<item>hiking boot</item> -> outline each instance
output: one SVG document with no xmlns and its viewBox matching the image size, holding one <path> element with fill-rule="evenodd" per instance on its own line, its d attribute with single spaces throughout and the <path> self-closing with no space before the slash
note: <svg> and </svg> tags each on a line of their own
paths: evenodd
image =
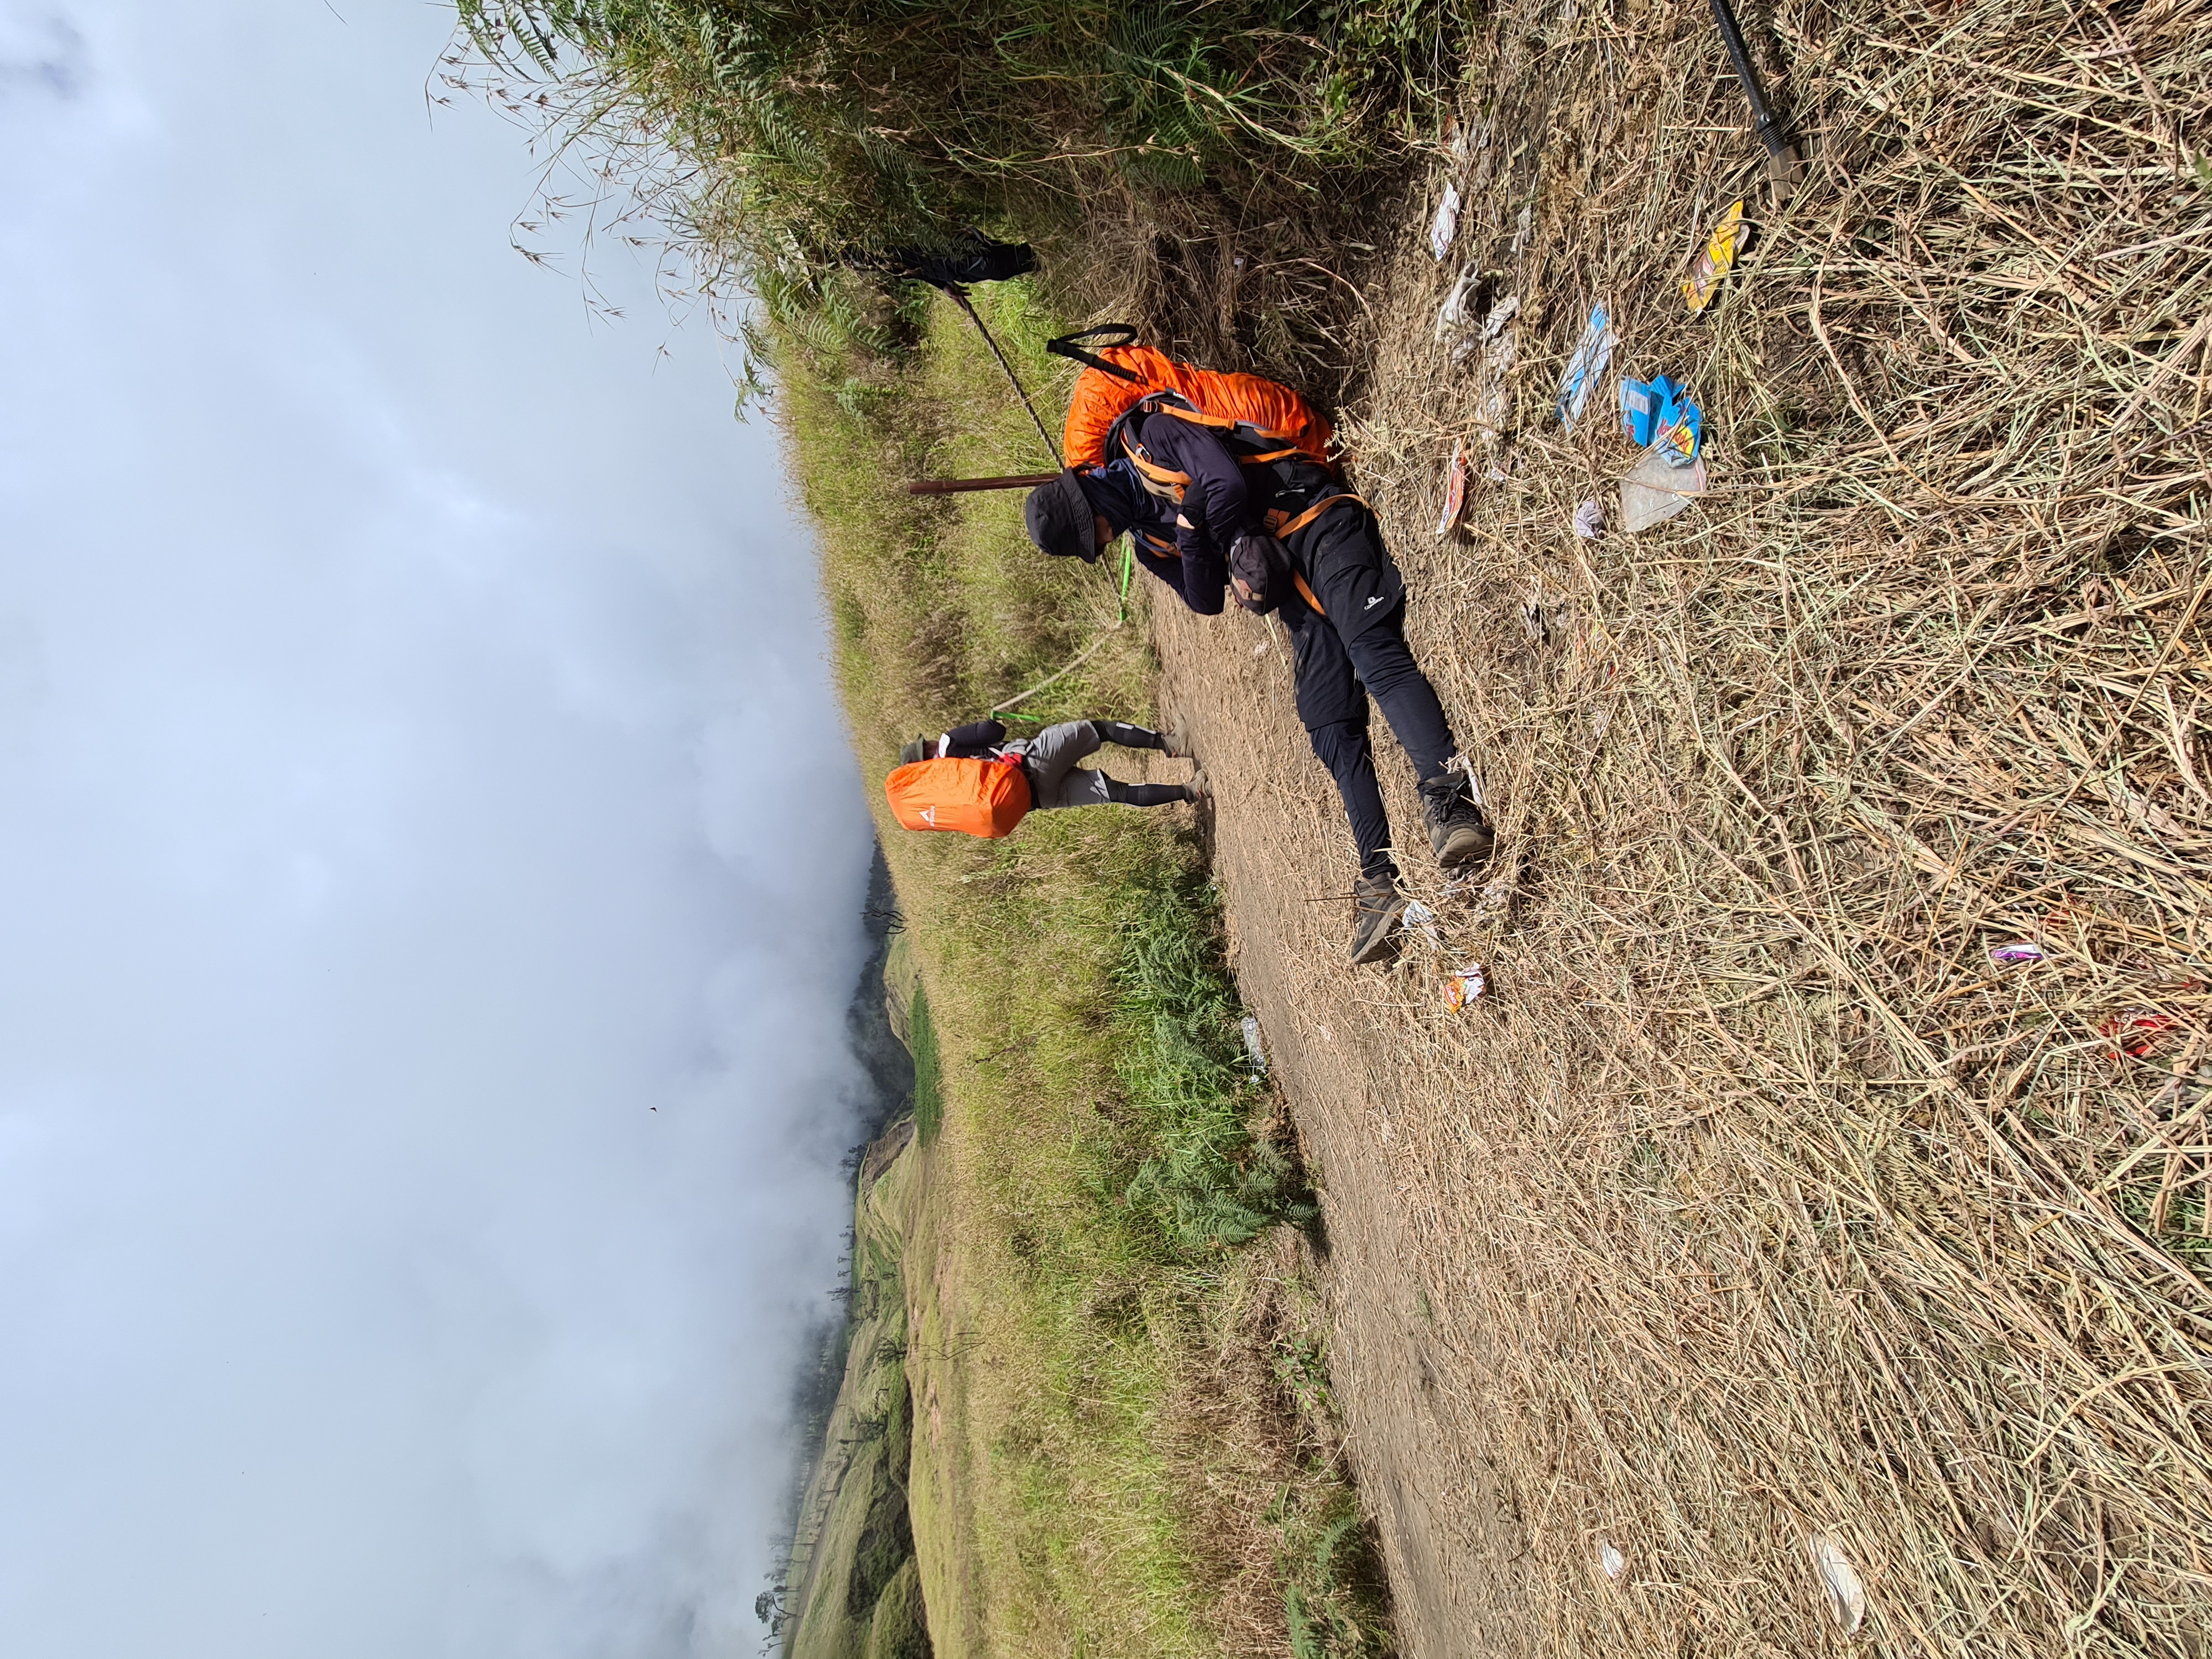
<svg viewBox="0 0 2212 1659">
<path fill-rule="evenodd" d="M 1187 801 L 1194 806 L 1202 808 L 1212 802 L 1212 790 L 1202 769 L 1194 770 L 1192 776 L 1184 786 Z"/>
<path fill-rule="evenodd" d="M 1494 848 L 1495 835 L 1481 807 L 1474 801 L 1464 777 L 1448 772 L 1420 786 L 1424 821 L 1439 865 L 1449 872 L 1487 861 Z"/>
<path fill-rule="evenodd" d="M 1387 867 L 1378 874 L 1361 876 L 1355 883 L 1354 896 L 1357 904 L 1350 961 L 1356 965 L 1384 957 L 1394 945 L 1395 927 L 1408 902 L 1399 888 L 1395 868 Z"/>
<path fill-rule="evenodd" d="M 1177 730 L 1165 730 L 1158 733 L 1160 751 L 1169 758 L 1192 758 L 1191 750 L 1182 733 Z"/>
</svg>

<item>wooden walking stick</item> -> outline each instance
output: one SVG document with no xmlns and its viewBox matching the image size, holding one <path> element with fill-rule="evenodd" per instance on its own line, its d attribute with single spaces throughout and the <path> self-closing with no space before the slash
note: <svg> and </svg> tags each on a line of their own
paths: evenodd
<svg viewBox="0 0 2212 1659">
<path fill-rule="evenodd" d="M 908 486 L 909 494 L 918 495 L 1032 488 L 1052 483 L 1060 476 L 1057 472 L 969 478 L 925 479 L 913 481 Z"/>
</svg>

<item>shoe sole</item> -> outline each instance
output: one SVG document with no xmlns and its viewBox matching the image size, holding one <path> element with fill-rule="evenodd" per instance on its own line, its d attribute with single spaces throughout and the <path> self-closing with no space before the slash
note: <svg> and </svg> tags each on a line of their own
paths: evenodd
<svg viewBox="0 0 2212 1659">
<path fill-rule="evenodd" d="M 1390 912 L 1389 921 L 1365 945 L 1357 948 L 1351 953 L 1350 961 L 1354 965 L 1361 965 L 1374 959 L 1396 943 L 1400 923 L 1407 906 L 1401 902 Z"/>
<path fill-rule="evenodd" d="M 1442 845 L 1435 849 L 1439 866 L 1448 869 L 1459 868 L 1486 860 L 1494 849 L 1494 836 L 1473 829 L 1460 829 L 1447 836 Z"/>
</svg>

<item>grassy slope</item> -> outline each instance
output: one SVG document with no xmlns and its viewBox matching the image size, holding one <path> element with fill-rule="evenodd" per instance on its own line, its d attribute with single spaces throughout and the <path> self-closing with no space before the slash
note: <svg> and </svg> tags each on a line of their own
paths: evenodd
<svg viewBox="0 0 2212 1659">
<path fill-rule="evenodd" d="M 873 1181 L 864 1180 L 856 1200 L 852 1321 L 843 1382 L 826 1428 L 823 1449 L 803 1500 L 799 1534 L 805 1546 L 793 1566 L 797 1577 L 785 1650 L 790 1659 L 866 1659 L 874 1625 L 893 1626 L 896 1610 L 879 1607 L 911 1554 L 903 1523 L 912 1415 L 903 1358 L 908 1343 L 907 1305 L 901 1283 L 901 1259 L 913 1214 L 918 1161 L 911 1141 Z"/>
<path fill-rule="evenodd" d="M 1034 816 L 1002 843 L 883 831 L 939 1048 L 943 1127 L 923 1152 L 921 1200 L 907 1255 L 915 1425 L 913 1515 L 933 1638 L 945 1655 L 1288 1652 L 1280 1563 L 1310 1579 L 1308 1601 L 1343 1609 L 1342 1652 L 1372 1645 L 1377 1615 L 1334 1583 L 1340 1560 L 1295 1534 L 1349 1504 L 1269 1375 L 1253 1273 L 1170 1237 L 1168 1205 L 1133 1209 L 1121 1195 L 1146 1159 L 1173 1151 L 1186 1209 L 1217 1218 L 1239 1182 L 1269 1184 L 1243 1121 L 1258 1102 L 1233 1073 L 1233 1010 L 1211 896 L 1187 814 L 1109 811 Z M 1055 670 L 1115 620 L 1117 603 L 1108 571 L 1053 565 L 1027 545 L 1012 494 L 916 503 L 900 491 L 907 477 L 1034 469 L 1042 447 L 971 328 L 941 301 L 906 372 L 789 367 L 781 404 L 805 501 L 821 527 L 841 678 L 864 771 L 879 778 L 904 737 L 971 716 Z M 1029 708 L 1042 717 L 1150 715 L 1139 589 L 1130 623 Z M 982 291 L 977 301 L 1032 387 L 1055 381 L 1024 284 Z M 1239 1461 L 1206 1468 L 1222 1433 L 1198 1395 L 1243 1401 Z M 1216 1354 L 1232 1335 L 1249 1363 L 1226 1384 Z"/>
</svg>

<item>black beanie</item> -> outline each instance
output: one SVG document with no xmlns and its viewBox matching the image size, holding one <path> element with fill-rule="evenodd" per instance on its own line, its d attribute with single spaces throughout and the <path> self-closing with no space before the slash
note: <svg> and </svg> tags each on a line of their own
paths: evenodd
<svg viewBox="0 0 2212 1659">
<path fill-rule="evenodd" d="M 1053 482 L 1033 489 L 1025 503 L 1025 524 L 1031 540 L 1044 552 L 1054 556 L 1076 556 L 1092 562 L 1097 558 L 1095 513 L 1082 488 L 1079 474 L 1073 469 L 1064 471 Z"/>
<path fill-rule="evenodd" d="M 902 745 L 899 758 L 902 764 L 915 763 L 930 757 L 931 740 L 925 734 Z"/>
</svg>

